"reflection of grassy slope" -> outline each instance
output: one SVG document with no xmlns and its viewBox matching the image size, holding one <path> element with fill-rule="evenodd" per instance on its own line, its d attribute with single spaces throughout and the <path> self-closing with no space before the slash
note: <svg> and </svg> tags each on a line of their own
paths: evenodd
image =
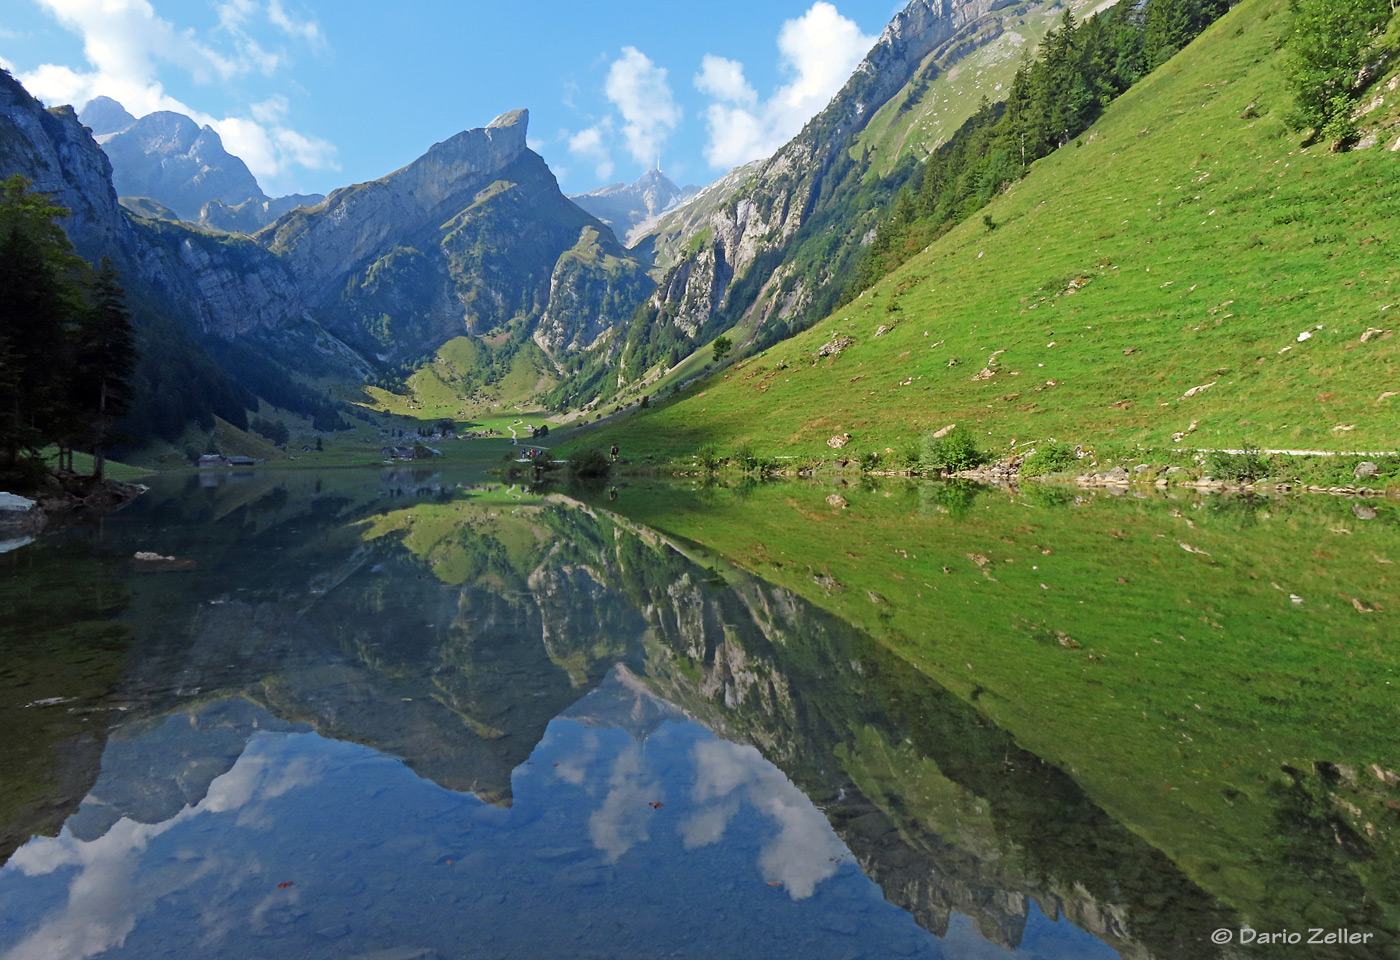
<svg viewBox="0 0 1400 960">
<path fill-rule="evenodd" d="M 620 505 L 640 521 L 697 540 L 870 632 L 1011 731 L 1023 746 L 1069 770 L 1099 803 L 1173 858 L 1195 880 L 1244 911 L 1300 889 L 1287 844 L 1314 845 L 1307 826 L 1337 822 L 1378 856 L 1349 862 L 1334 840 L 1322 845 L 1338 897 L 1344 880 L 1360 884 L 1393 912 L 1400 906 L 1395 874 L 1400 822 L 1386 803 L 1400 801 L 1400 793 L 1366 772 L 1371 763 L 1393 771 L 1400 752 L 1397 656 L 1385 641 L 1400 610 L 1400 581 L 1385 560 L 1400 561 L 1399 518 L 1392 507 L 1377 521 L 1358 522 L 1344 502 L 1280 503 L 1247 509 L 1219 500 L 1199 506 L 1101 498 L 1079 507 L 1039 509 L 993 496 L 974 503 L 963 518 L 941 512 L 935 487 L 910 486 L 862 493 L 847 490 L 850 510 L 832 510 L 822 489 L 769 485 L 738 498 L 723 490 L 686 502 L 633 489 Z M 1358 770 L 1355 786 L 1343 779 L 1332 803 L 1311 772 L 1318 761 Z M 1296 814 L 1300 796 L 1280 767 L 1301 770 L 1321 801 L 1311 818 Z M 840 586 L 829 593 L 812 575 L 833 576 Z"/>
<path fill-rule="evenodd" d="M 519 589 L 539 559 L 545 534 L 538 521 L 539 507 L 455 501 L 447 504 L 422 504 L 376 517 L 369 521 L 364 533 L 365 539 L 373 541 L 396 531 L 403 531 L 402 544 L 414 555 L 430 565 L 435 576 L 444 583 L 459 586 L 491 574 L 497 577 L 509 577 L 513 588 Z"/>
<path fill-rule="evenodd" d="M 1400 266 L 1387 248 L 1400 217 L 1394 155 L 1383 148 L 1331 156 L 1321 144 L 1303 152 L 1281 122 L 1288 103 L 1275 48 L 1289 23 L 1287 0 L 1246 0 L 1183 52 L 1114 103 L 1086 137 L 1038 163 L 1030 176 L 986 209 L 998 229 L 966 222 L 809 332 L 778 345 L 675 404 L 662 405 L 598 433 L 595 443 L 619 442 L 633 453 L 692 453 L 703 441 L 754 442 L 762 452 L 824 453 L 832 433 L 851 432 L 857 450 L 900 448 L 923 431 L 957 421 L 973 426 L 990 444 L 1041 437 L 1113 438 L 1162 444 L 1197 420 L 1199 446 L 1235 445 L 1245 438 L 1273 448 L 1390 449 L 1396 442 L 1393 390 L 1400 338 L 1358 343 L 1369 326 L 1393 330 Z M 815 350 L 838 333 L 857 341 L 839 359 L 814 362 Z M 972 380 L 1000 350 L 991 380 Z M 1187 400 L 1185 391 L 1211 383 L 1216 385 Z M 1252 102 L 1261 117 L 1240 118 Z"/>
</svg>

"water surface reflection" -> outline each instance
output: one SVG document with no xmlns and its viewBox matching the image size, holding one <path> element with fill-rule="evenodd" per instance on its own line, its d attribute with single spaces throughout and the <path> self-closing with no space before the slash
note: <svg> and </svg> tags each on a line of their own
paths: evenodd
<svg viewBox="0 0 1400 960">
<path fill-rule="evenodd" d="M 1067 773 L 1027 752 L 972 705 L 795 592 L 705 560 L 691 546 L 574 500 L 437 475 L 341 473 L 260 475 L 235 483 L 161 488 L 96 529 L 72 530 L 7 555 L 0 572 L 4 600 L 29 603 L 30 616 L 0 629 L 3 652 L 45 651 L 0 672 L 0 727 L 26 734 L 26 748 L 0 757 L 23 783 L 0 797 L 13 851 L 0 873 L 0 958 L 186 955 L 193 939 L 208 956 L 344 956 L 398 948 L 404 956 L 642 956 L 1215 957 L 1209 931 L 1240 921 L 1166 856 L 1100 809 Z M 182 560 L 157 570 L 128 559 L 141 548 Z M 61 577 L 77 563 L 86 571 L 81 590 Z"/>
</svg>

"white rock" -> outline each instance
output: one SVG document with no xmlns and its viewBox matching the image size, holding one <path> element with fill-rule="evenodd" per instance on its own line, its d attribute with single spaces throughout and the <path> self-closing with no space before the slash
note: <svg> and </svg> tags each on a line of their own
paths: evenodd
<svg viewBox="0 0 1400 960">
<path fill-rule="evenodd" d="M 35 509 L 37 505 L 36 501 L 5 492 L 0 492 L 0 510 L 6 511 L 25 512 Z"/>
</svg>

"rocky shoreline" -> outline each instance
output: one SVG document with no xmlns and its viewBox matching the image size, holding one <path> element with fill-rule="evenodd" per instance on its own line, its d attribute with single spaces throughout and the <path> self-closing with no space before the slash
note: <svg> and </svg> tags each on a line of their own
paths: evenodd
<svg viewBox="0 0 1400 960">
<path fill-rule="evenodd" d="M 119 507 L 145 492 L 149 488 L 139 484 L 130 484 L 108 479 L 99 480 L 63 470 L 46 478 L 38 490 L 32 491 L 29 497 L 0 491 L 0 553 L 25 545 L 45 529 L 51 518 L 87 511 L 102 512 Z"/>
<path fill-rule="evenodd" d="M 1002 486 L 1012 486 L 1036 482 L 1118 491 L 1153 489 L 1160 491 L 1176 489 L 1229 494 L 1281 494 L 1300 493 L 1378 499 L 1400 496 L 1398 489 L 1353 485 L 1321 485 L 1292 480 L 1225 481 L 1202 475 L 1195 471 L 1178 466 L 1161 467 L 1143 464 L 1130 471 L 1120 466 L 1103 472 L 1086 472 L 1075 475 L 1061 474 L 1025 476 L 1020 471 L 1024 457 L 1018 456 L 1010 459 L 948 474 L 928 473 L 911 469 L 866 469 L 855 459 L 834 459 L 768 472 L 766 476 L 792 478 L 811 478 L 828 471 L 838 474 L 856 472 L 863 476 L 888 477 L 917 477 L 965 480 Z M 720 472 L 691 470 L 670 470 L 673 476 L 703 476 Z M 1363 474 L 1355 479 L 1367 479 L 1375 474 Z M 655 475 L 657 468 L 652 467 L 647 472 Z"/>
</svg>

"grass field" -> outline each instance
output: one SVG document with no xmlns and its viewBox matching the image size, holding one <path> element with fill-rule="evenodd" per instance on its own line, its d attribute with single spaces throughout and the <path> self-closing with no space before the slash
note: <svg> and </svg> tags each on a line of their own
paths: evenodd
<svg viewBox="0 0 1400 960">
<path fill-rule="evenodd" d="M 1085 136 L 1037 164 L 1029 176 L 986 208 L 995 230 L 975 219 L 957 228 L 818 326 L 687 390 L 679 397 L 596 432 L 587 442 L 603 447 L 617 441 L 634 455 L 684 456 L 710 443 L 726 449 L 749 443 L 763 456 L 823 454 L 832 435 L 850 433 L 846 454 L 905 449 L 927 430 L 965 423 L 994 451 L 1043 437 L 1172 448 L 1176 433 L 1190 446 L 1392 451 L 1400 445 L 1400 338 L 1396 337 L 1400 266 L 1392 250 L 1400 220 L 1396 153 L 1381 147 L 1333 155 L 1322 144 L 1304 149 L 1280 118 L 1289 107 L 1276 52 L 1290 20 L 1287 0 L 1246 0 L 1184 51 L 1119 99 Z M 853 341 L 837 356 L 817 357 L 821 346 L 841 336 Z"/>
<path fill-rule="evenodd" d="M 475 337 L 456 337 L 440 347 L 435 358 L 410 376 L 404 394 L 394 393 L 379 387 L 368 387 L 365 392 L 371 399 L 370 409 L 398 416 L 430 420 L 442 418 L 462 419 L 497 416 L 506 411 L 517 413 L 539 411 L 537 398 L 556 382 L 543 370 L 543 358 L 532 345 L 514 354 L 504 375 L 495 383 L 481 384 L 479 367 L 489 359 L 489 350 Z"/>
</svg>

